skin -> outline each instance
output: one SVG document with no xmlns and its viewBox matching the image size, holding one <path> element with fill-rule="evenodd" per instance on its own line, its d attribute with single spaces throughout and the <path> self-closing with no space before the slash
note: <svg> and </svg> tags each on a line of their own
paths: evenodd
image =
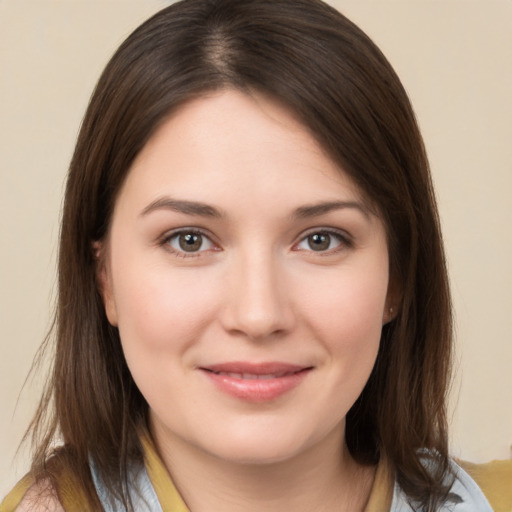
<svg viewBox="0 0 512 512">
<path fill-rule="evenodd" d="M 344 444 L 345 416 L 365 385 L 376 359 L 383 324 L 390 320 L 388 256 L 385 228 L 349 177 L 326 155 L 312 135 L 286 108 L 264 96 L 224 90 L 187 103 L 157 130 L 135 161 L 118 196 L 107 240 L 101 246 L 99 276 L 108 319 L 119 331 L 130 372 L 149 405 L 151 430 L 159 453 L 188 506 L 194 511 L 307 510 L 363 510 L 371 488 L 374 469 L 357 467 Z M 309 368 L 297 387 L 271 400 L 250 401 L 219 390 L 202 368 L 231 361 L 258 363 L 278 361 Z M 189 252 L 182 249 L 187 233 L 198 241 Z M 209 205 L 198 209 L 183 201 Z M 318 204 L 330 204 L 324 208 L 309 208 Z"/>
</svg>

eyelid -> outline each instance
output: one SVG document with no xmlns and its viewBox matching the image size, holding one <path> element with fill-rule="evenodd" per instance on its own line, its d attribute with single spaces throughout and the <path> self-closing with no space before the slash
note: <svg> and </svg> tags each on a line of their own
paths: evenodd
<svg viewBox="0 0 512 512">
<path fill-rule="evenodd" d="M 341 250 L 352 247 L 354 244 L 353 237 L 347 232 L 340 229 L 329 227 L 318 227 L 309 229 L 301 234 L 299 240 L 294 244 L 292 249 L 316 254 L 319 256 L 327 256 L 338 252 Z M 341 242 L 336 248 L 323 251 L 315 251 L 312 249 L 295 249 L 300 244 L 313 234 L 325 234 L 334 237 Z"/>
<path fill-rule="evenodd" d="M 167 232 L 158 240 L 158 244 L 164 247 L 168 251 L 176 256 L 185 258 L 198 257 L 204 253 L 212 250 L 217 251 L 221 249 L 210 233 L 200 228 L 194 227 L 181 227 Z M 212 244 L 212 248 L 189 252 L 176 249 L 170 245 L 170 241 L 181 234 L 194 234 L 199 235 L 207 239 Z"/>
</svg>

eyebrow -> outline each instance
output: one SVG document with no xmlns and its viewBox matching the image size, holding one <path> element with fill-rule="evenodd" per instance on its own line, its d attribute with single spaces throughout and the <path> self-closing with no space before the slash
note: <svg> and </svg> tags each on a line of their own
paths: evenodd
<svg viewBox="0 0 512 512">
<path fill-rule="evenodd" d="M 223 214 L 219 210 L 212 206 L 205 203 L 183 200 L 178 200 L 167 197 L 163 197 L 158 199 L 157 199 L 144 208 L 140 215 L 144 216 L 156 210 L 170 210 L 189 215 L 217 218 L 223 217 Z"/>
<path fill-rule="evenodd" d="M 370 210 L 362 203 L 354 201 L 329 201 L 325 202 L 321 202 L 316 204 L 302 206 L 296 209 L 292 216 L 299 219 L 303 219 L 320 216 L 328 213 L 332 211 L 349 208 L 359 210 L 366 218 L 370 218 Z"/>
</svg>

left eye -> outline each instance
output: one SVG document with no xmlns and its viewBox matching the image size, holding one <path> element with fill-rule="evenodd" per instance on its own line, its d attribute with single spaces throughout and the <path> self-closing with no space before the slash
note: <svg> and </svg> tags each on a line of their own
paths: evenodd
<svg viewBox="0 0 512 512">
<path fill-rule="evenodd" d="M 167 242 L 173 250 L 179 253 L 195 253 L 211 249 L 213 245 L 212 241 L 207 237 L 201 233 L 190 231 L 176 233 L 168 238 Z"/>
<path fill-rule="evenodd" d="M 297 247 L 298 249 L 319 252 L 323 252 L 335 249 L 344 243 L 341 235 L 332 232 L 318 231 L 310 234 L 301 240 Z"/>
</svg>

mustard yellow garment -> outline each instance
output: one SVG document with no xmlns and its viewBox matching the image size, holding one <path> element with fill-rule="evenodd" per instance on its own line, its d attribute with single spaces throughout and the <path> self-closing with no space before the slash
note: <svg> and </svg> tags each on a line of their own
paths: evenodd
<svg viewBox="0 0 512 512">
<path fill-rule="evenodd" d="M 495 512 L 512 512 L 512 461 L 494 461 L 487 464 L 475 464 L 457 461 L 463 468 L 478 484 L 486 496 Z M 142 440 L 145 452 L 146 469 L 164 512 L 190 512 L 181 498 L 155 449 L 153 444 L 148 436 L 143 435 Z M 365 512 L 385 512 L 390 510 L 393 493 L 394 477 L 387 464 L 382 460 L 377 467 L 375 480 Z M 87 511 L 79 505 L 84 503 L 83 495 L 73 479 L 64 474 L 59 483 L 59 497 L 63 506 L 66 511 Z M 32 483 L 32 479 L 28 476 L 19 482 L 4 500 L 0 506 L 0 512 L 14 512 Z"/>
<path fill-rule="evenodd" d="M 512 460 L 502 461 L 497 460 L 484 464 L 477 464 L 461 461 L 457 462 L 475 481 L 484 493 L 495 512 L 512 512 Z"/>
<path fill-rule="evenodd" d="M 83 493 L 80 487 L 73 477 L 68 473 L 61 473 L 59 481 L 58 496 L 64 510 L 72 512 L 87 512 L 87 510 L 80 506 L 86 501 Z M 34 482 L 30 475 L 26 475 L 13 489 L 5 498 L 0 505 L 0 512 L 15 512 L 16 508 L 20 503 L 28 490 Z"/>
<path fill-rule="evenodd" d="M 142 435 L 142 441 L 145 451 L 145 462 L 148 475 L 164 512 L 190 512 L 173 484 L 167 471 L 162 461 L 158 455 L 151 440 L 148 435 Z"/>
</svg>

